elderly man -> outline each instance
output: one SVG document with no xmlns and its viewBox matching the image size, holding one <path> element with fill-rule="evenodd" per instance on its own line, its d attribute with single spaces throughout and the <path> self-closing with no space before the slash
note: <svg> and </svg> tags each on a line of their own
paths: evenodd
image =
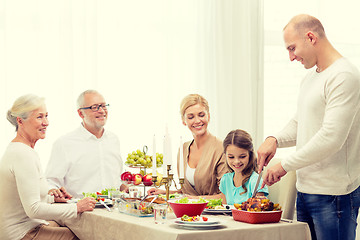
<svg viewBox="0 0 360 240">
<path fill-rule="evenodd" d="M 258 148 L 258 157 L 259 169 L 266 165 L 275 154 L 277 147 L 287 147 L 296 145 L 296 151 L 277 164 L 269 168 L 264 177 L 264 183 L 271 185 L 275 183 L 289 171 L 296 170 L 297 178 L 296 186 L 298 191 L 297 200 L 297 217 L 299 221 L 308 222 L 313 239 L 335 240 L 348 239 L 355 239 L 358 212 L 360 203 L 360 72 L 331 45 L 319 20 L 309 15 L 297 15 L 285 27 L 283 33 L 285 45 L 291 61 L 296 60 L 302 63 L 306 69 L 312 69 L 301 82 L 296 115 L 281 132 L 266 139 L 264 143 Z"/>
<path fill-rule="evenodd" d="M 82 120 L 82 124 L 75 130 L 61 137 L 54 143 L 51 155 L 46 171 L 46 176 L 50 185 L 54 188 L 49 191 L 51 194 L 58 195 L 69 194 L 77 198 L 82 197 L 82 192 L 93 192 L 100 191 L 105 188 L 120 186 L 120 177 L 122 170 L 122 160 L 120 154 L 120 144 L 118 138 L 115 134 L 104 129 L 108 115 L 108 105 L 103 96 L 95 90 L 87 90 L 78 96 L 78 113 Z M 122 185 L 121 190 L 126 189 L 126 185 Z M 60 186 L 65 186 L 57 191 Z"/>
</svg>

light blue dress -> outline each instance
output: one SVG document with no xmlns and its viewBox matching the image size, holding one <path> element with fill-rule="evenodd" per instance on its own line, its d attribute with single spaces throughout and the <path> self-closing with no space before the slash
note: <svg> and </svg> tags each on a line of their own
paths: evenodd
<svg viewBox="0 0 360 240">
<path fill-rule="evenodd" d="M 225 195 L 226 199 L 228 205 L 232 205 L 235 203 L 239 203 L 239 204 L 245 201 L 250 198 L 254 190 L 258 176 L 258 175 L 259 174 L 254 171 L 248 180 L 245 184 L 247 191 L 246 193 L 240 195 L 240 193 L 244 192 L 244 190 L 242 186 L 238 187 L 235 187 L 233 182 L 234 172 L 224 174 L 220 182 L 220 191 Z M 259 192 L 263 192 L 267 197 L 268 193 L 268 189 L 266 185 L 264 188 L 259 191 Z M 261 179 L 259 184 L 258 189 L 260 188 L 262 183 L 262 179 Z"/>
</svg>

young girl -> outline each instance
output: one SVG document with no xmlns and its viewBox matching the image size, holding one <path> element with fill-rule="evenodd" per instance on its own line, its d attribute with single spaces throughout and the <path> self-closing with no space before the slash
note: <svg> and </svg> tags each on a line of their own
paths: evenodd
<svg viewBox="0 0 360 240">
<path fill-rule="evenodd" d="M 223 146 L 226 157 L 227 163 L 231 172 L 226 174 L 221 178 L 220 185 L 221 196 L 229 206 L 235 203 L 242 203 L 252 196 L 258 177 L 256 161 L 256 157 L 254 151 L 251 136 L 245 131 L 237 129 L 230 132 L 223 141 Z M 266 186 L 255 195 L 260 196 L 268 195 L 268 190 Z M 261 188 L 262 180 L 261 180 L 257 189 Z"/>
</svg>

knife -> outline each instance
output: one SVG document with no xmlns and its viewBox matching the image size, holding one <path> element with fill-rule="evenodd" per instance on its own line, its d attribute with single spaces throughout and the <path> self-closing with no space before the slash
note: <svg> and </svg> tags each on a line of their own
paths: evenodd
<svg viewBox="0 0 360 240">
<path fill-rule="evenodd" d="M 261 177 L 262 177 L 262 171 L 261 171 L 258 176 L 258 178 L 253 192 L 252 197 L 252 198 L 255 197 L 256 193 L 257 193 L 257 189 L 259 185 Z"/>
<path fill-rule="evenodd" d="M 111 212 L 111 209 L 101 200 L 99 200 L 100 203 L 104 206 L 105 206 L 106 209 L 110 212 Z"/>
</svg>

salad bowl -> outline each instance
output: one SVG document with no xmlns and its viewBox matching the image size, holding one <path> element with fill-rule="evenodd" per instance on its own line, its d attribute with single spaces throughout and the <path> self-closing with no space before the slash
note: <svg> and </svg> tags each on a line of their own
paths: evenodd
<svg viewBox="0 0 360 240">
<path fill-rule="evenodd" d="M 183 215 L 192 216 L 200 216 L 207 205 L 209 203 L 202 199 L 198 200 L 199 199 L 192 199 L 182 198 L 184 199 L 176 200 L 170 200 L 168 201 L 170 206 L 173 210 L 177 218 L 181 218 Z"/>
</svg>

